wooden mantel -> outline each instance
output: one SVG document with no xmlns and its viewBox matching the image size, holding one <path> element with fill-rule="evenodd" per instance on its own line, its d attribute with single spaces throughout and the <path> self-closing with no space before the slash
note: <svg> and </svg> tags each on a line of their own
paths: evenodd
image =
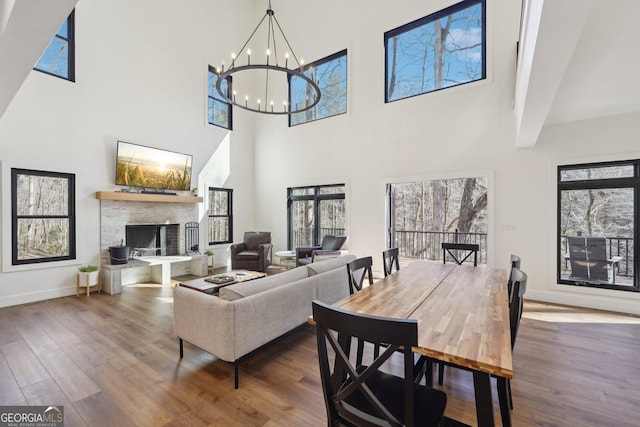
<svg viewBox="0 0 640 427">
<path fill-rule="evenodd" d="M 151 194 L 128 192 L 118 192 L 96 191 L 96 199 L 103 200 L 131 201 L 138 202 L 155 202 L 178 203 L 202 203 L 204 198 L 195 196 L 164 195 L 160 194 Z"/>
</svg>

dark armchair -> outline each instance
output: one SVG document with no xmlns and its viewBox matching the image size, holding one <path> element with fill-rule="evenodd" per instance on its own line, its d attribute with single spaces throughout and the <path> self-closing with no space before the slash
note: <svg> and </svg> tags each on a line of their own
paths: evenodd
<svg viewBox="0 0 640 427">
<path fill-rule="evenodd" d="M 231 261 L 232 269 L 242 269 L 260 271 L 265 272 L 267 268 L 272 262 L 272 253 L 271 232 L 245 232 L 243 243 L 232 244 L 230 248 L 231 252 Z"/>
<path fill-rule="evenodd" d="M 298 266 L 305 265 L 318 260 L 320 258 L 328 258 L 341 256 L 342 252 L 341 249 L 344 247 L 347 240 L 347 236 L 341 235 L 325 235 L 320 246 L 308 246 L 296 248 L 296 262 Z"/>
</svg>

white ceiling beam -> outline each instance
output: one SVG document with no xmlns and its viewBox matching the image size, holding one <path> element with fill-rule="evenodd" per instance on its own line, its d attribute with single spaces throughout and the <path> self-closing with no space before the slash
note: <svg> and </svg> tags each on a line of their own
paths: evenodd
<svg viewBox="0 0 640 427">
<path fill-rule="evenodd" d="M 575 48 L 579 40 L 595 0 L 526 0 L 524 6 L 523 25 L 519 49 L 515 91 L 516 147 L 531 147 L 535 145 L 544 124 Z"/>
</svg>

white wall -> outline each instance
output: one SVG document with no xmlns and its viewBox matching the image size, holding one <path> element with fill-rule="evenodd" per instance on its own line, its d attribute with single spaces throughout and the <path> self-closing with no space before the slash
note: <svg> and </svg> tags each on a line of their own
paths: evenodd
<svg viewBox="0 0 640 427">
<path fill-rule="evenodd" d="M 470 171 L 492 171 L 494 204 L 490 208 L 489 241 L 494 247 L 489 264 L 506 267 L 511 253 L 522 256 L 522 268 L 529 274 L 528 297 L 537 299 L 640 313 L 639 295 L 628 292 L 578 288 L 555 284 L 555 176 L 552 169 L 555 164 L 575 161 L 579 155 L 594 161 L 632 156 L 639 129 L 637 116 L 622 116 L 545 128 L 536 148 L 516 149 L 513 103 L 515 71 L 515 51 L 520 16 L 519 3 L 508 0 L 488 0 L 488 78 L 484 81 L 384 105 L 384 32 L 430 13 L 451 3 L 443 1 L 432 2 L 396 1 L 392 8 L 381 2 L 346 2 L 330 0 L 323 2 L 287 2 L 286 7 L 273 6 L 297 54 L 310 62 L 343 49 L 348 48 L 349 108 L 347 114 L 291 128 L 286 127 L 286 120 L 264 118 L 257 122 L 256 143 L 256 204 L 259 208 L 258 226 L 273 231 L 275 250 L 286 247 L 286 188 L 290 186 L 344 182 L 348 185 L 347 203 L 350 250 L 359 256 L 372 255 L 378 270 L 382 270 L 381 253 L 385 246 L 384 183 L 405 178 L 465 175 Z M 303 15 L 318 19 L 299 19 Z M 367 7 L 366 20 L 362 10 Z M 307 37 L 309 33 L 322 36 Z"/>
<path fill-rule="evenodd" d="M 95 191 L 114 191 L 116 144 L 117 139 L 192 154 L 194 158 L 194 174 L 204 181 L 192 183 L 203 191 L 205 184 L 235 188 L 236 230 L 254 227 L 253 173 L 250 160 L 253 156 L 253 116 L 237 115 L 233 134 L 206 124 L 206 63 L 217 63 L 247 36 L 243 18 L 253 13 L 253 2 L 215 2 L 208 0 L 192 0 L 178 4 L 171 0 L 93 0 L 79 3 L 76 9 L 76 84 L 32 70 L 0 121 L 0 160 L 5 171 L 10 166 L 76 173 L 78 259 L 73 265 L 48 263 L 20 271 L 4 271 L 0 273 L 0 307 L 75 293 L 75 280 L 78 264 L 98 263 L 100 247 L 100 203 L 95 197 Z M 3 224 L 10 220 L 5 209 L 10 201 L 6 185 L 2 189 Z M 11 238 L 9 233 L 3 231 L 2 238 L 5 255 Z M 201 248 L 207 246 L 201 238 Z"/>
</svg>

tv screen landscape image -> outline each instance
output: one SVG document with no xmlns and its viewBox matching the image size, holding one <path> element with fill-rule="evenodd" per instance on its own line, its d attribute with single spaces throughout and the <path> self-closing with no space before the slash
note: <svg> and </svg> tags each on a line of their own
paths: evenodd
<svg viewBox="0 0 640 427">
<path fill-rule="evenodd" d="M 191 186 L 192 156 L 171 151 L 149 147 L 122 141 L 117 142 L 116 185 L 154 189 L 189 191 Z"/>
</svg>

